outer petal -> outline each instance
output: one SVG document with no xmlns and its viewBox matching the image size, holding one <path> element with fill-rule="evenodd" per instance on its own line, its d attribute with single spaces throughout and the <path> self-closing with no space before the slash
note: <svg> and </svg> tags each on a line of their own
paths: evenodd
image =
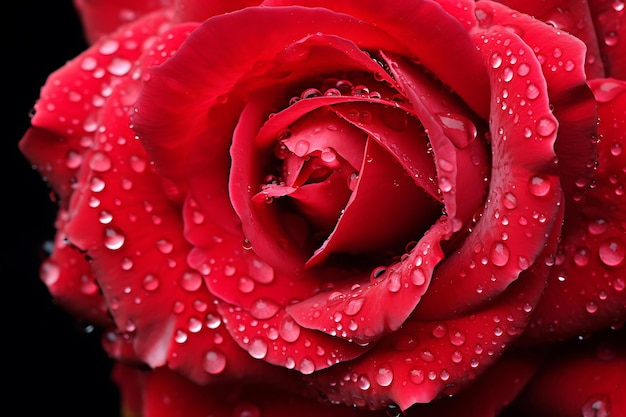
<svg viewBox="0 0 626 417">
<path fill-rule="evenodd" d="M 593 1 L 589 2 L 585 0 L 564 0 L 545 2 L 541 2 L 518 0 L 496 0 L 500 3 L 505 4 L 513 10 L 525 13 L 538 19 L 560 30 L 564 30 L 582 40 L 587 48 L 586 58 L 584 62 L 585 72 L 590 79 L 604 77 L 606 73 L 603 61 L 600 57 L 600 50 L 594 22 L 589 3 L 599 3 Z M 573 61 L 566 60 L 560 65 L 571 66 Z M 608 1 L 607 5 L 612 2 Z"/>
<path fill-rule="evenodd" d="M 560 345 L 556 345 L 540 371 L 531 381 L 529 385 L 515 403 L 514 409 L 520 410 L 524 416 L 543 417 L 580 417 L 621 416 L 626 414 L 626 378 L 626 338 L 623 329 L 615 331 L 609 330 L 582 341 L 574 339 Z"/>
<path fill-rule="evenodd" d="M 153 11 L 166 8 L 174 2 L 171 0 L 74 0 L 74 4 L 81 18 L 87 40 L 90 43 L 95 43 L 100 37 L 113 32 L 123 25 L 131 22 Z"/>
<path fill-rule="evenodd" d="M 279 388 L 268 385 L 251 385 L 244 383 L 237 383 L 206 387 L 195 385 L 166 369 L 158 369 L 148 372 L 124 367 L 119 364 L 113 373 L 122 390 L 123 408 L 128 417 L 140 416 L 145 417 L 204 417 L 209 415 L 214 417 L 255 416 L 289 417 L 294 416 L 311 417 L 326 416 L 331 417 L 386 416 L 384 412 L 372 413 L 317 401 L 306 397 L 307 392 L 303 391 L 298 392 L 288 385 L 284 385 Z"/>
<path fill-rule="evenodd" d="M 598 330 L 611 325 L 620 327 L 626 319 L 626 297 L 624 272 L 626 268 L 626 200 L 624 196 L 624 185 L 626 181 L 626 123 L 626 82 L 612 79 L 598 79 L 591 82 L 599 107 L 599 156 L 593 188 L 589 191 L 583 211 L 579 218 L 565 224 L 564 235 L 556 265 L 550 278 L 546 292 L 536 310 L 531 327 L 525 338 L 542 342 L 548 339 L 561 339 Z"/>
<path fill-rule="evenodd" d="M 502 28 L 495 27 L 475 39 L 486 61 L 491 63 L 492 99 L 491 122 L 492 170 L 488 196 L 479 221 L 472 228 L 460 247 L 448 256 L 436 270 L 432 285 L 418 306 L 415 314 L 419 317 L 438 318 L 458 316 L 486 303 L 506 289 L 525 270 L 537 260 L 544 247 L 546 234 L 553 230 L 555 217 L 560 211 L 561 194 L 553 148 L 557 130 L 557 121 L 550 112 L 546 86 L 539 65 L 528 46 L 517 36 Z M 529 103 L 524 95 L 527 87 L 532 83 L 543 93 Z M 507 57 L 506 50 L 515 51 Z"/>
<path fill-rule="evenodd" d="M 606 69 L 606 76 L 626 81 L 626 9 L 622 0 L 593 0 L 589 2 L 600 48 L 601 57 Z"/>
</svg>

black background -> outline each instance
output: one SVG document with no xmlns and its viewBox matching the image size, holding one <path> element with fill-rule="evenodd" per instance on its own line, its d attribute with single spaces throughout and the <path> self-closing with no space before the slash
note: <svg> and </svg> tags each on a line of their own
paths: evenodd
<svg viewBox="0 0 626 417">
<path fill-rule="evenodd" d="M 110 378 L 111 362 L 101 349 L 98 335 L 84 332 L 67 313 L 54 303 L 38 274 L 43 243 L 53 237 L 54 206 L 50 201 L 48 188 L 39 175 L 19 152 L 17 144 L 29 125 L 29 113 L 48 75 L 82 51 L 86 46 L 77 14 L 70 0 L 22 0 L 8 3 L 9 16 L 5 15 L 3 27 L 5 45 L 9 47 L 2 60 L 2 125 L 9 129 L 4 131 L 2 141 L 2 203 L 3 209 L 2 252 L 2 317 L 3 323 L 2 349 L 4 411 L 18 415 L 112 417 L 119 416 L 118 393 Z"/>
</svg>

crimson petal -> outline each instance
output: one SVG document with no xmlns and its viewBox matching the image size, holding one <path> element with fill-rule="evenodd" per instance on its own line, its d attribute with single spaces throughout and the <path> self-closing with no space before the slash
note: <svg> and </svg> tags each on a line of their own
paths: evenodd
<svg viewBox="0 0 626 417">
<path fill-rule="evenodd" d="M 541 262 L 534 265 L 503 294 L 488 307 L 473 314 L 454 319 L 430 321 L 420 321 L 414 318 L 409 319 L 398 329 L 378 342 L 375 349 L 352 361 L 339 364 L 306 377 L 317 388 L 321 390 L 328 399 L 359 407 L 378 409 L 396 403 L 403 411 L 417 403 L 427 403 L 446 395 L 450 389 L 458 393 L 494 364 L 501 356 L 522 334 L 530 319 L 532 310 L 541 296 L 549 266 Z M 542 255 L 551 257 L 556 249 L 560 222 L 556 221 Z"/>
<path fill-rule="evenodd" d="M 626 268 L 626 242 L 624 238 L 626 229 L 626 202 L 623 197 L 625 180 L 626 153 L 623 149 L 626 143 L 626 82 L 609 78 L 590 81 L 598 102 L 599 110 L 599 133 L 602 139 L 598 146 L 599 154 L 598 167 L 595 173 L 595 186 L 588 193 L 583 213 L 575 221 L 566 223 L 557 263 L 550 277 L 546 291 L 535 313 L 531 327 L 525 337 L 530 341 L 543 341 L 551 339 L 561 339 L 598 330 L 610 326 L 621 326 L 626 319 L 626 296 L 624 272 Z"/>
<path fill-rule="evenodd" d="M 492 81 L 491 143 L 493 164 L 489 192 L 482 215 L 458 250 L 448 256 L 437 269 L 429 291 L 420 302 L 416 313 L 419 317 L 440 318 L 457 316 L 481 305 L 501 293 L 537 260 L 544 247 L 546 235 L 553 227 L 556 215 L 562 211 L 559 181 L 553 148 L 557 130 L 557 121 L 550 112 L 545 80 L 531 49 L 519 37 L 502 28 L 495 27 L 484 33 L 476 34 L 476 41 L 486 62 L 491 62 L 494 68 L 490 74 Z M 534 101 L 526 101 L 524 91 L 531 82 L 542 92 Z M 506 50 L 517 51 L 505 60 Z M 532 147 L 533 152 L 527 152 L 528 147 Z M 519 67 L 524 70 L 520 76 Z"/>
</svg>

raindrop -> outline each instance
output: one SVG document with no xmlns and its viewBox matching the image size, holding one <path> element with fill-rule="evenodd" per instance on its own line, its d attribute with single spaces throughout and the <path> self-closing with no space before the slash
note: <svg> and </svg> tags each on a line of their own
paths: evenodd
<svg viewBox="0 0 626 417">
<path fill-rule="evenodd" d="M 516 208 L 518 203 L 517 201 L 517 197 L 511 192 L 506 192 L 503 197 L 503 204 L 505 208 L 512 210 Z"/>
<path fill-rule="evenodd" d="M 468 146 L 476 138 L 478 133 L 476 128 L 470 119 L 462 115 L 454 113 L 440 113 L 435 115 L 443 130 L 444 134 L 448 137 L 455 147 L 462 149 Z"/>
<path fill-rule="evenodd" d="M 388 386 L 392 383 L 393 379 L 393 372 L 389 363 L 378 368 L 374 378 L 377 384 L 384 387 Z"/>
<path fill-rule="evenodd" d="M 245 294 L 248 294 L 254 291 L 255 285 L 254 281 L 248 277 L 239 277 L 238 287 L 241 292 Z"/>
<path fill-rule="evenodd" d="M 547 117 L 543 117 L 536 121 L 536 131 L 538 135 L 545 137 L 552 135 L 555 131 L 557 126 L 555 121 L 551 118 Z"/>
<path fill-rule="evenodd" d="M 370 388 L 371 384 L 368 378 L 365 374 L 361 375 L 360 375 L 357 380 L 357 386 L 362 390 L 367 390 Z"/>
<path fill-rule="evenodd" d="M 606 239 L 600 244 L 599 249 L 599 255 L 601 260 L 605 265 L 613 267 L 620 265 L 623 261 L 626 254 L 623 243 L 615 239 Z"/>
<path fill-rule="evenodd" d="M 97 151 L 93 155 L 89 162 L 89 166 L 93 171 L 100 172 L 105 172 L 112 168 L 112 162 L 109 156 L 102 152 Z"/>
<path fill-rule="evenodd" d="M 615 31 L 609 31 L 604 37 L 604 43 L 608 46 L 616 46 L 619 42 L 619 36 L 617 32 Z"/>
<path fill-rule="evenodd" d="M 348 301 L 344 307 L 344 313 L 350 316 L 352 316 L 358 314 L 362 307 L 364 303 L 365 299 L 363 298 L 353 298 Z"/>
<path fill-rule="evenodd" d="M 300 326 L 294 321 L 292 317 L 288 316 L 285 316 L 282 321 L 279 328 L 279 334 L 281 338 L 287 342 L 295 342 L 299 338 L 301 331 Z"/>
<path fill-rule="evenodd" d="M 293 153 L 297 156 L 300 157 L 304 157 L 308 152 L 310 145 L 308 141 L 302 140 L 300 140 L 296 142 Z"/>
<path fill-rule="evenodd" d="M 226 356 L 220 351 L 216 349 L 212 350 L 209 350 L 204 356 L 202 363 L 203 368 L 207 373 L 214 374 L 219 374 L 225 369 L 226 365 Z"/>
<path fill-rule="evenodd" d="M 270 299 L 266 299 L 260 298 L 251 306 L 250 310 L 250 314 L 254 317 L 258 319 L 268 319 L 274 316 L 280 309 L 280 305 L 274 301 Z"/>
<path fill-rule="evenodd" d="M 496 52 L 494 52 L 491 57 L 490 60 L 490 64 L 492 68 L 496 69 L 498 68 L 502 65 L 503 59 L 500 53 Z"/>
<path fill-rule="evenodd" d="M 254 338 L 250 343 L 248 347 L 248 351 L 251 356 L 256 359 L 262 359 L 266 357 L 268 350 L 267 344 L 264 339 L 258 338 Z"/>
<path fill-rule="evenodd" d="M 424 383 L 423 382 L 425 378 L 425 374 L 423 370 L 421 369 L 415 368 L 411 368 L 409 371 L 409 380 L 413 383 L 418 385 L 422 383 Z"/>
<path fill-rule="evenodd" d="M 529 65 L 525 63 L 522 63 L 518 66 L 517 71 L 518 75 L 523 76 L 524 76 L 528 75 L 530 71 L 530 67 Z"/>
<path fill-rule="evenodd" d="M 490 259 L 493 264 L 497 266 L 503 266 L 507 264 L 509 260 L 510 256 L 510 251 L 507 245 L 503 242 L 499 241 L 494 243 L 491 248 L 490 253 Z"/>
<path fill-rule="evenodd" d="M 180 284 L 182 288 L 186 291 L 191 292 L 198 290 L 202 284 L 202 277 L 198 272 L 194 271 L 186 271 L 182 276 L 180 280 Z"/>
<path fill-rule="evenodd" d="M 511 68 L 510 67 L 506 67 L 503 69 L 502 76 L 503 81 L 508 82 L 510 82 L 513 78 L 514 74 Z"/>
<path fill-rule="evenodd" d="M 113 75 L 118 76 L 124 76 L 129 72 L 132 67 L 132 63 L 128 60 L 120 57 L 114 57 L 106 69 Z"/>
<path fill-rule="evenodd" d="M 159 286 L 159 281 L 154 275 L 150 274 L 149 274 L 144 277 L 143 284 L 143 288 L 147 291 L 155 291 Z"/>
<path fill-rule="evenodd" d="M 599 394 L 595 394 L 586 400 L 582 407 L 581 411 L 583 417 L 609 417 L 611 414 L 609 398 L 605 395 Z"/>
<path fill-rule="evenodd" d="M 249 271 L 250 277 L 259 283 L 264 284 L 269 284 L 273 282 L 275 273 L 273 268 L 269 264 L 257 259 L 253 259 L 249 266 Z"/>
<path fill-rule="evenodd" d="M 608 230 L 608 223 L 603 219 L 597 219 L 593 221 L 591 221 L 588 225 L 588 230 L 590 234 L 595 235 L 600 235 L 604 233 Z"/>
<path fill-rule="evenodd" d="M 118 250 L 124 245 L 125 241 L 125 237 L 123 233 L 119 230 L 115 228 L 106 228 L 104 231 L 104 243 L 105 247 L 111 250 Z"/>
<path fill-rule="evenodd" d="M 525 94 L 528 99 L 533 100 L 540 96 L 540 91 L 538 87 L 535 84 L 531 83 L 526 87 L 526 91 Z"/>
<path fill-rule="evenodd" d="M 465 343 L 466 337 L 465 333 L 459 330 L 456 331 L 451 333 L 450 332 L 449 339 L 451 344 L 455 346 L 461 346 Z"/>
<path fill-rule="evenodd" d="M 433 336 L 434 337 L 439 339 L 444 337 L 447 333 L 447 328 L 445 324 L 443 323 L 439 323 L 433 327 L 432 332 L 431 332 Z"/>
<path fill-rule="evenodd" d="M 306 358 L 303 358 L 299 366 L 299 369 L 302 374 L 307 375 L 312 374 L 315 370 L 315 365 L 313 361 L 309 358 L 305 357 Z"/>
<path fill-rule="evenodd" d="M 530 178 L 528 185 L 530 193 L 536 196 L 541 197 L 546 196 L 550 192 L 551 186 L 550 180 L 540 176 L 534 176 Z"/>
</svg>

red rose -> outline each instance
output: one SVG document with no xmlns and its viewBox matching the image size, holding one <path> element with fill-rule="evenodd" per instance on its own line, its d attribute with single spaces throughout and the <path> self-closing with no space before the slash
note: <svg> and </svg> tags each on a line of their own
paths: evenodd
<svg viewBox="0 0 626 417">
<path fill-rule="evenodd" d="M 115 374 L 126 410 L 143 415 L 378 415 L 383 408 L 391 415 L 492 415 L 513 410 L 530 415 L 618 415 L 626 410 L 620 391 L 626 363 L 621 327 L 626 317 L 624 212 L 625 64 L 622 2 L 569 3 L 556 6 L 540 2 L 436 1 L 267 1 L 259 6 L 242 1 L 224 6 L 184 0 L 172 5 L 146 0 L 127 8 L 117 2 L 77 2 L 91 47 L 48 78 L 21 149 L 54 189 L 59 203 L 56 246 L 42 266 L 42 278 L 59 302 L 77 316 L 106 329 L 102 345 L 120 364 Z M 561 387 L 545 401 L 543 387 L 556 383 Z M 567 366 L 567 380 L 557 378 Z"/>
</svg>

